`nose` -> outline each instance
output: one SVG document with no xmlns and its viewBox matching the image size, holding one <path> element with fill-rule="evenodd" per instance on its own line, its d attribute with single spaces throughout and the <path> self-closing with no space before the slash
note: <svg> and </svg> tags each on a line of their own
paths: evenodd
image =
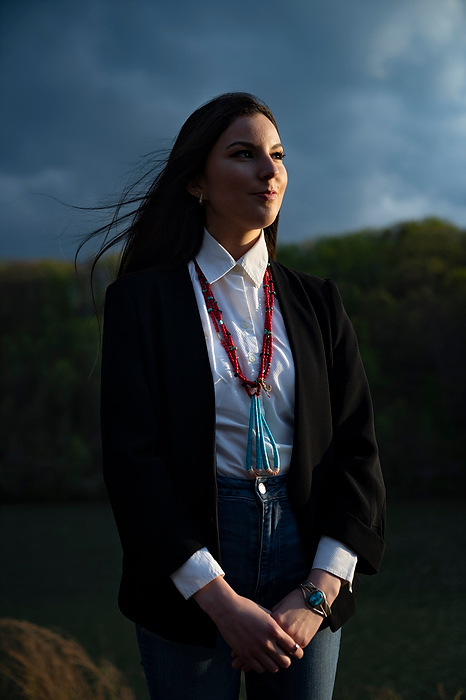
<svg viewBox="0 0 466 700">
<path fill-rule="evenodd" d="M 273 158 L 268 154 L 264 154 L 264 155 L 260 162 L 260 177 L 263 179 L 271 179 L 277 176 L 279 172 L 279 166 L 281 162 Z"/>
</svg>

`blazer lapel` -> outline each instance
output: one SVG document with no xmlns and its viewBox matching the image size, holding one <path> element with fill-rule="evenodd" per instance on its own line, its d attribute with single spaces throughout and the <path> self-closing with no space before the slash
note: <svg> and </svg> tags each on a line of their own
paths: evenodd
<svg viewBox="0 0 466 700">
<path fill-rule="evenodd" d="M 186 419 L 198 424 L 200 429 L 209 433 L 212 426 L 212 434 L 215 427 L 215 399 L 213 381 L 204 334 L 197 304 L 188 268 L 184 267 L 167 273 L 166 293 L 170 295 L 170 302 L 167 306 L 171 319 L 163 327 L 172 328 L 173 337 L 161 340 L 170 347 L 170 363 L 173 370 L 173 391 L 176 395 L 180 414 L 187 412 Z"/>
<path fill-rule="evenodd" d="M 295 366 L 295 408 L 293 448 L 290 467 L 290 475 L 292 483 L 298 478 L 301 495 L 297 497 L 299 501 L 305 500 L 306 492 L 310 487 L 312 470 L 315 465 L 314 455 L 319 453 L 321 447 L 325 447 L 331 425 L 331 414 L 325 346 L 317 317 L 313 306 L 298 276 L 290 271 L 286 271 L 279 265 L 272 262 L 272 270 L 277 297 L 286 328 Z"/>
</svg>

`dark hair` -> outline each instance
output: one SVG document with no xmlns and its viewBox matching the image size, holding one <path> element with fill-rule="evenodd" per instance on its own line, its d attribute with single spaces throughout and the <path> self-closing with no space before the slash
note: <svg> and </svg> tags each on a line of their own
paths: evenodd
<svg viewBox="0 0 466 700">
<path fill-rule="evenodd" d="M 151 267 L 167 269 L 178 267 L 194 258 L 201 247 L 204 227 L 204 209 L 187 190 L 187 184 L 203 173 L 208 155 L 222 134 L 238 116 L 261 114 L 267 117 L 278 130 L 275 120 L 269 108 L 262 101 L 248 93 L 236 92 L 220 95 L 198 108 L 184 123 L 167 159 L 159 161 L 155 178 L 153 169 L 127 189 L 114 209 L 114 214 L 110 223 L 88 234 L 80 244 L 77 255 L 88 241 L 104 234 L 104 240 L 94 259 L 92 271 L 103 254 L 119 243 L 124 243 L 117 275 L 119 277 L 132 272 Z M 275 259 L 278 215 L 274 222 L 264 230 L 269 255 Z M 135 189 L 143 183 L 150 174 L 152 182 L 146 194 L 134 195 Z M 137 208 L 125 213 L 125 207 L 136 204 Z"/>
</svg>

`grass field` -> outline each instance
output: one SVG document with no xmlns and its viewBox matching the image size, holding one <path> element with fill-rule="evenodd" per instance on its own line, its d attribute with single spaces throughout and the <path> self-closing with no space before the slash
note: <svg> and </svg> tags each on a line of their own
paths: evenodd
<svg viewBox="0 0 466 700">
<path fill-rule="evenodd" d="M 466 511 L 462 502 L 394 502 L 390 506 L 386 556 L 381 573 L 376 577 L 365 580 L 360 593 L 358 614 L 345 628 L 334 700 L 453 700 L 460 688 L 466 689 L 466 558 L 464 553 L 466 529 Z M 0 514 L 0 616 L 28 620 L 40 625 L 65 630 L 85 646 L 94 659 L 107 658 L 123 671 L 138 700 L 147 699 L 132 625 L 118 613 L 116 601 L 120 565 L 120 548 L 109 507 L 104 504 L 77 504 L 1 506 Z"/>
</svg>

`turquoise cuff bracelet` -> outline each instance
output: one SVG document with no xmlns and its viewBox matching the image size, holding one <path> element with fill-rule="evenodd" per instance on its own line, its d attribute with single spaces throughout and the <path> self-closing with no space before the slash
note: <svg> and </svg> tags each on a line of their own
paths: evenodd
<svg viewBox="0 0 466 700">
<path fill-rule="evenodd" d="M 324 618 L 332 614 L 331 608 L 328 604 L 326 598 L 325 593 L 309 581 L 305 581 L 300 584 L 300 586 L 306 605 L 308 609 Z"/>
</svg>

